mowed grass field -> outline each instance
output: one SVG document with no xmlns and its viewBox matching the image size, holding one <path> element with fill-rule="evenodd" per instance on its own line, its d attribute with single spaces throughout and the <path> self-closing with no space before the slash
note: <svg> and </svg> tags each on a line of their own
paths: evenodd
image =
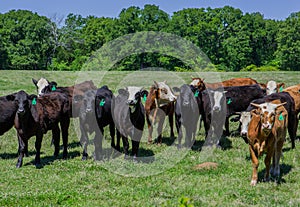
<svg viewBox="0 0 300 207">
<path fill-rule="evenodd" d="M 15 128 L 0 137 L 0 206 L 143 206 L 179 206 L 184 203 L 196 206 L 300 206 L 300 144 L 298 139 L 296 143 L 296 149 L 292 150 L 288 136 L 283 149 L 284 156 L 281 160 L 281 175 L 279 183 L 272 181 L 267 183 L 262 181 L 265 167 L 263 161 L 264 157 L 260 158 L 259 175 L 259 183 L 254 187 L 250 186 L 252 167 L 247 144 L 238 136 L 230 136 L 225 138 L 224 149 L 208 148 L 202 147 L 204 140 L 204 132 L 202 128 L 196 138 L 196 143 L 192 150 L 176 150 L 177 139 L 170 138 L 169 130 L 166 123 L 163 133 L 163 142 L 162 146 L 146 144 L 147 136 L 147 131 L 144 132 L 140 149 L 140 156 L 146 158 L 137 163 L 123 159 L 123 155 L 118 155 L 113 159 L 96 162 L 93 159 L 92 135 L 89 150 L 90 158 L 86 161 L 81 160 L 82 149 L 79 143 L 78 120 L 73 120 L 69 132 L 69 155 L 67 160 L 62 160 L 62 154 L 55 161 L 52 157 L 54 150 L 50 145 L 51 141 L 51 131 L 44 136 L 41 152 L 42 168 L 37 169 L 33 163 L 35 154 L 34 144 L 35 137 L 31 138 L 29 144 L 29 157 L 25 157 L 22 168 L 16 169 L 18 143 Z M 85 73 L 63 72 L 27 71 L 0 71 L 0 95 L 5 95 L 22 89 L 29 93 L 36 93 L 35 87 L 32 83 L 31 78 L 45 77 L 49 80 L 55 80 L 59 86 L 68 86 L 80 81 L 92 79 L 98 87 L 107 84 L 116 93 L 118 88 L 131 85 L 143 86 L 148 89 L 154 80 L 161 81 L 166 79 L 170 85 L 178 87 L 184 83 L 190 83 L 191 75 L 205 77 L 207 81 L 223 80 L 235 77 L 250 77 L 264 83 L 271 79 L 279 82 L 283 82 L 288 86 L 300 83 L 300 74 L 295 72 L 233 73 L 204 73 L 128 72 L 111 72 Z M 204 162 L 216 162 L 218 167 L 209 169 L 197 169 L 193 167 Z M 105 132 L 104 149 L 107 150 L 110 143 L 107 132 Z M 231 132 L 239 126 L 231 123 Z M 296 134 L 300 137 L 300 131 Z"/>
</svg>

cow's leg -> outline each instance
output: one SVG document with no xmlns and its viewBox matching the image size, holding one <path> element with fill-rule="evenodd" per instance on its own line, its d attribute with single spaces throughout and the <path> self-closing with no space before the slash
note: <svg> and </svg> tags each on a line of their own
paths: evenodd
<svg viewBox="0 0 300 207">
<path fill-rule="evenodd" d="M 115 127 L 114 123 L 110 123 L 112 124 L 109 124 L 110 133 L 111 139 L 111 147 L 114 148 L 116 147 L 115 142 Z"/>
<path fill-rule="evenodd" d="M 252 168 L 253 168 L 252 172 L 252 176 L 250 185 L 255 186 L 257 184 L 258 180 L 258 165 L 259 167 L 258 153 L 254 151 L 253 147 L 250 145 L 249 144 L 249 148 L 252 164 Z"/>
<path fill-rule="evenodd" d="M 298 120 L 297 116 L 293 114 L 289 114 L 289 118 L 290 116 L 288 123 L 288 131 L 291 141 L 292 145 L 292 149 L 296 148 L 295 147 L 295 143 L 296 135 L 298 124 Z"/>
<path fill-rule="evenodd" d="M 154 123 L 151 123 L 148 116 L 146 117 L 148 128 L 148 144 L 151 144 L 152 142 L 152 137 L 153 127 Z"/>
<path fill-rule="evenodd" d="M 117 130 L 117 136 L 116 134 L 117 141 L 116 139 L 117 142 L 115 147 L 117 151 L 120 151 L 120 143 L 121 135 L 118 129 Z"/>
<path fill-rule="evenodd" d="M 142 130 L 134 129 L 132 136 L 132 154 L 134 161 L 136 161 L 138 154 L 139 147 L 140 141 L 141 140 L 143 131 Z"/>
<path fill-rule="evenodd" d="M 273 166 L 272 175 L 275 177 L 279 177 L 280 175 L 280 158 L 282 153 L 282 149 L 284 142 L 284 140 L 280 140 L 276 143 L 276 147 L 274 153 Z"/>
<path fill-rule="evenodd" d="M 54 124 L 53 128 L 52 129 L 52 138 L 54 146 L 54 157 L 56 158 L 58 156 L 59 152 L 60 136 L 60 130 L 58 124 Z"/>
<path fill-rule="evenodd" d="M 16 166 L 18 168 L 22 167 L 24 154 L 25 154 L 25 144 L 23 140 L 19 134 L 17 134 L 18 138 L 19 151 L 19 155 L 18 160 Z"/>
<path fill-rule="evenodd" d="M 174 128 L 173 130 L 174 126 L 174 118 L 173 113 L 172 113 L 168 115 L 170 128 L 170 137 L 174 137 Z"/>
<path fill-rule="evenodd" d="M 83 160 L 87 160 L 88 156 L 87 150 L 88 142 L 89 141 L 87 131 L 83 128 L 85 127 L 81 125 L 83 124 L 80 124 L 80 128 L 81 134 L 80 142 L 83 148 L 82 159 Z M 96 140 L 96 136 L 95 134 L 95 138 Z"/>
<path fill-rule="evenodd" d="M 225 123 L 225 131 L 224 135 L 227 136 L 231 135 L 230 134 L 229 127 L 229 118 L 230 117 L 226 116 Z"/>
<path fill-rule="evenodd" d="M 129 154 L 128 152 L 129 148 L 129 145 L 128 138 L 122 135 L 122 139 L 124 152 L 125 156 L 124 158 L 127 159 Z"/>
<path fill-rule="evenodd" d="M 35 161 L 35 165 L 38 166 L 41 164 L 40 161 L 40 152 L 42 141 L 43 136 L 42 133 L 38 133 L 36 136 L 35 146 L 36 152 Z"/>
<path fill-rule="evenodd" d="M 95 158 L 96 160 L 100 160 L 101 159 L 102 151 L 102 145 L 103 135 L 104 129 L 101 127 L 99 127 L 100 132 L 100 134 L 97 129 L 96 132 L 98 132 L 98 133 L 95 134 L 94 142 L 95 150 Z"/>
<path fill-rule="evenodd" d="M 181 124 L 180 117 L 178 116 L 176 116 L 176 120 L 175 122 L 178 135 L 178 149 L 179 149 L 181 148 L 182 134 Z"/>
<path fill-rule="evenodd" d="M 29 156 L 28 151 L 28 140 L 24 140 L 24 154 L 27 158 Z"/>
<path fill-rule="evenodd" d="M 68 117 L 64 117 L 61 122 L 62 137 L 63 139 L 63 159 L 67 159 L 68 149 L 68 131 L 70 123 L 70 118 Z"/>
<path fill-rule="evenodd" d="M 162 133 L 163 125 L 165 118 L 166 117 L 161 117 L 158 123 L 157 133 L 158 132 L 157 144 L 160 145 L 162 144 Z"/>
<path fill-rule="evenodd" d="M 265 173 L 264 180 L 268 182 L 270 179 L 270 170 L 271 160 L 274 154 L 274 146 L 275 145 L 271 144 L 273 146 L 269 147 L 268 147 L 266 156 L 264 161 L 265 163 L 266 169 Z"/>
</svg>

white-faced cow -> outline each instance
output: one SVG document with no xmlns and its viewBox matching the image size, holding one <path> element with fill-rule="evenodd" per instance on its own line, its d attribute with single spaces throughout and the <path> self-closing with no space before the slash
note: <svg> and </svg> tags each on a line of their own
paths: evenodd
<svg viewBox="0 0 300 207">
<path fill-rule="evenodd" d="M 284 106 L 288 113 L 288 121 L 289 123 L 288 128 L 288 132 L 291 140 L 292 148 L 295 148 L 295 142 L 297 129 L 297 125 L 298 121 L 297 116 L 295 109 L 295 103 L 293 98 L 286 92 L 282 92 L 278 93 L 275 93 L 264 97 L 259 99 L 253 100 L 252 103 L 259 104 L 267 102 L 270 102 L 278 99 L 279 100 L 283 103 L 283 102 L 287 103 Z M 240 119 L 242 126 L 248 127 L 249 123 L 249 119 Z M 247 109 L 244 111 L 249 112 L 256 108 L 251 105 L 249 105 Z"/>
<path fill-rule="evenodd" d="M 54 156 L 57 156 L 59 152 L 59 137 L 60 131 L 58 125 L 59 121 L 62 127 L 63 141 L 64 150 L 63 153 L 63 158 L 67 158 L 67 153 L 68 131 L 70 119 L 68 113 L 70 107 L 68 99 L 66 95 L 59 93 L 54 93 L 48 94 L 38 98 L 34 95 L 29 95 L 23 91 L 19 91 L 14 97 L 14 101 L 15 101 L 18 109 L 15 117 L 14 124 L 17 131 L 18 138 L 19 144 L 19 156 L 17 164 L 17 167 L 22 167 L 23 157 L 26 152 L 28 148 L 28 141 L 31 136 L 36 136 L 36 140 L 35 145 L 36 151 L 35 164 L 38 165 L 40 164 L 40 153 L 42 138 L 47 131 L 52 129 L 53 134 L 53 138 L 55 149 Z"/>
<path fill-rule="evenodd" d="M 148 126 L 149 134 L 148 139 L 148 143 L 152 143 L 152 134 L 154 123 L 157 122 L 158 124 L 157 133 L 158 131 L 158 137 L 157 139 L 159 146 L 162 142 L 162 129 L 165 118 L 165 116 L 169 116 L 170 132 L 170 137 L 174 137 L 173 123 L 174 107 L 174 102 L 176 101 L 176 97 L 173 93 L 172 89 L 167 85 L 166 81 L 162 82 L 158 82 L 154 81 L 154 85 L 152 85 L 145 104 L 146 118 Z"/>
<path fill-rule="evenodd" d="M 124 89 L 119 89 L 119 94 L 113 101 L 113 116 L 117 131 L 117 142 L 116 149 L 120 150 L 120 138 L 122 137 L 123 146 L 125 155 L 125 158 L 127 158 L 129 154 L 128 150 L 129 148 L 128 137 L 130 137 L 132 142 L 132 155 L 134 160 L 136 160 L 138 155 L 139 146 L 142 135 L 145 122 L 145 110 L 141 100 L 148 95 L 148 91 L 147 91 L 140 87 L 129 86 Z"/>
<path fill-rule="evenodd" d="M 175 114 L 176 126 L 178 134 L 178 148 L 181 148 L 181 141 L 183 136 L 182 127 L 180 126 L 184 126 L 185 130 L 185 147 L 189 148 L 192 147 L 195 138 L 197 126 L 197 123 L 199 119 L 201 106 L 201 93 L 198 88 L 184 84 L 179 89 L 180 93 L 178 97 L 177 98 L 175 105 Z"/>
<path fill-rule="evenodd" d="M 284 87 L 285 87 L 285 84 L 283 83 L 276 83 L 276 81 L 270 80 L 272 81 L 268 81 L 267 84 L 261 83 L 260 84 L 261 87 L 266 90 L 266 94 L 269 95 L 275 93 L 282 92 Z"/>
<path fill-rule="evenodd" d="M 257 108 L 251 111 L 252 116 L 251 120 L 249 124 L 248 133 L 248 137 L 249 147 L 252 163 L 253 168 L 252 173 L 251 185 L 256 185 L 258 181 L 258 173 L 257 173 L 259 162 L 258 157 L 264 152 L 266 152 L 265 163 L 266 169 L 264 177 L 265 181 L 269 181 L 270 177 L 270 173 L 276 177 L 280 175 L 280 168 L 279 163 L 282 152 L 282 148 L 285 140 L 288 122 L 288 113 L 284 107 L 281 106 L 286 103 L 281 103 L 280 100 L 274 100 L 276 101 L 266 103 L 258 104 L 251 103 Z M 271 160 L 273 157 L 272 166 L 271 168 Z"/>
</svg>

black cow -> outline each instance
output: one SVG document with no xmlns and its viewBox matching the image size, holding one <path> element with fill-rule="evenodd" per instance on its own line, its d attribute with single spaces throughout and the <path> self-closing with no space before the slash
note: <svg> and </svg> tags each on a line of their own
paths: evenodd
<svg viewBox="0 0 300 207">
<path fill-rule="evenodd" d="M 175 104 L 175 114 L 176 126 L 178 134 L 178 148 L 181 148 L 181 142 L 183 134 L 182 135 L 182 130 L 181 126 L 182 124 L 185 128 L 186 133 L 185 138 L 185 146 L 188 148 L 192 147 L 196 132 L 197 127 L 197 123 L 199 119 L 201 106 L 201 92 L 196 87 L 187 85 L 188 84 L 185 84 L 180 87 L 180 93 Z"/>
<path fill-rule="evenodd" d="M 95 146 L 95 159 L 97 160 L 101 159 L 102 146 L 103 134 L 105 126 L 109 125 L 112 142 L 112 147 L 115 147 L 114 140 L 115 132 L 115 128 L 112 116 L 111 107 L 111 102 L 113 97 L 112 93 L 107 86 L 103 86 L 97 90 L 90 90 L 86 91 L 83 95 L 77 95 L 73 98 L 75 102 L 83 102 L 80 104 L 79 115 L 80 125 L 81 137 L 80 141 L 83 147 L 83 151 L 82 160 L 86 160 L 88 156 L 87 150 L 88 142 L 88 134 L 95 132 L 94 144 Z"/>
<path fill-rule="evenodd" d="M 128 141 L 128 137 L 130 137 L 132 141 L 132 154 L 135 161 L 138 155 L 139 145 L 142 135 L 145 122 L 145 111 L 144 107 L 141 102 L 141 97 L 147 97 L 148 92 L 140 87 L 126 87 L 126 89 L 119 89 L 119 95 L 114 99 L 113 104 L 113 115 L 117 130 L 117 145 L 116 147 L 119 151 L 120 147 L 120 138 L 122 135 L 123 146 L 126 159 L 128 155 L 129 144 Z"/>
<path fill-rule="evenodd" d="M 264 97 L 265 93 L 265 91 L 257 84 L 253 84 L 255 85 L 238 86 L 224 87 L 225 94 L 226 98 L 227 112 L 226 111 L 225 130 L 225 135 L 229 136 L 229 120 L 230 116 L 237 114 L 237 112 L 241 112 L 246 110 L 252 100 L 258 99 Z"/>
<path fill-rule="evenodd" d="M 288 132 L 291 140 L 292 146 L 292 148 L 295 148 L 295 141 L 297 129 L 297 122 L 298 124 L 297 118 L 298 120 L 297 115 L 295 109 L 294 99 L 291 97 L 289 93 L 285 92 L 282 92 L 278 93 L 274 93 L 259 99 L 253 100 L 252 103 L 261 104 L 261 103 L 270 102 L 279 99 L 282 103 L 286 102 L 287 103 L 283 105 L 287 111 L 288 113 Z M 249 112 L 256 108 L 250 104 L 246 110 L 247 111 Z M 243 124 L 247 126 L 249 125 L 246 123 L 241 123 Z"/>
<path fill-rule="evenodd" d="M 14 98 L 15 94 L 11 94 L 9 95 L 0 97 L 0 115 L 1 113 L 0 120 L 0 136 L 2 135 L 13 127 L 14 123 L 15 116 L 17 109 L 17 107 L 14 101 Z"/>
<path fill-rule="evenodd" d="M 59 137 L 60 131 L 58 125 L 59 121 L 62 127 L 63 141 L 64 150 L 63 153 L 63 157 L 66 158 L 67 152 L 68 131 L 70 120 L 69 121 L 68 111 L 70 106 L 69 104 L 68 97 L 60 93 L 53 93 L 37 98 L 36 95 L 28 95 L 25 91 L 20 91 L 13 97 L 18 107 L 14 122 L 17 133 L 19 144 L 19 156 L 17 164 L 17 167 L 22 167 L 23 157 L 26 152 L 28 148 L 28 141 L 32 136 L 36 136 L 36 140 L 35 145 L 36 151 L 35 164 L 38 165 L 40 164 L 40 150 L 43 136 L 48 130 L 52 129 L 55 149 L 54 156 L 57 156 L 59 152 Z"/>
</svg>

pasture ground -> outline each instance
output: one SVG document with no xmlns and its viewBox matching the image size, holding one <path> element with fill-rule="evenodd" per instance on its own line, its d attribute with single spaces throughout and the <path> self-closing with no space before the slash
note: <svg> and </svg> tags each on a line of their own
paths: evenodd
<svg viewBox="0 0 300 207">
<path fill-rule="evenodd" d="M 24 157 L 24 166 L 19 169 L 14 168 L 17 161 L 17 141 L 15 129 L 11 130 L 0 138 L 0 206 L 141 206 L 178 206 L 182 204 L 192 204 L 196 206 L 300 206 L 300 144 L 298 139 L 296 143 L 296 149 L 291 150 L 289 137 L 284 146 L 284 156 L 281 161 L 281 176 L 278 184 L 273 181 L 266 183 L 262 181 L 264 170 L 263 156 L 260 160 L 259 173 L 259 182 L 256 187 L 250 186 L 252 167 L 247 144 L 238 136 L 230 136 L 225 138 L 224 149 L 208 148 L 203 148 L 204 136 L 203 130 L 198 134 L 193 150 L 185 151 L 177 151 L 176 147 L 171 144 L 177 141 L 169 137 L 169 131 L 167 126 L 163 133 L 163 143 L 160 147 L 154 144 L 150 145 L 146 144 L 147 132 L 144 132 L 140 155 L 152 157 L 154 161 L 135 163 L 123 160 L 123 154 L 111 161 L 94 162 L 92 155 L 93 146 L 89 146 L 90 158 L 86 161 L 81 161 L 81 149 L 77 133 L 76 120 L 71 125 L 69 133 L 69 156 L 67 160 L 62 160 L 62 154 L 55 161 L 52 157 L 53 149 L 50 145 L 51 139 L 51 131 L 44 136 L 41 157 L 42 167 L 38 170 L 33 164 L 35 151 L 34 146 L 35 137 L 31 138 L 29 144 L 29 157 Z M 82 79 L 86 77 L 73 72 L 17 71 L 0 71 L 0 95 L 5 95 L 22 89 L 29 93 L 37 93 L 30 79 L 44 77 L 50 80 L 54 80 L 61 86 L 73 85 L 76 80 Z M 107 72 L 101 81 L 97 82 L 98 75 L 91 76 L 95 83 L 99 86 L 106 84 L 113 89 L 132 84 L 144 85 L 147 90 L 153 80 L 164 78 L 172 85 L 180 86 L 184 82 L 189 83 L 190 75 L 197 76 L 197 74 L 185 73 L 172 73 L 156 76 L 153 72 L 149 74 L 122 72 Z M 223 80 L 235 77 L 250 77 L 264 83 L 271 79 L 280 82 L 285 82 L 287 86 L 298 84 L 300 75 L 296 72 L 287 72 L 243 73 L 211 73 L 201 74 L 209 80 L 219 76 Z M 217 166 L 210 168 L 196 169 L 195 166 L 204 162 L 216 162 Z M 231 124 L 231 131 L 238 128 L 236 124 Z M 110 140 L 104 139 L 104 145 L 108 147 Z M 178 77 L 182 81 L 177 81 L 173 76 Z M 179 160 L 174 159 L 177 155 L 181 156 Z M 296 135 L 300 136 L 300 130 Z"/>
</svg>

